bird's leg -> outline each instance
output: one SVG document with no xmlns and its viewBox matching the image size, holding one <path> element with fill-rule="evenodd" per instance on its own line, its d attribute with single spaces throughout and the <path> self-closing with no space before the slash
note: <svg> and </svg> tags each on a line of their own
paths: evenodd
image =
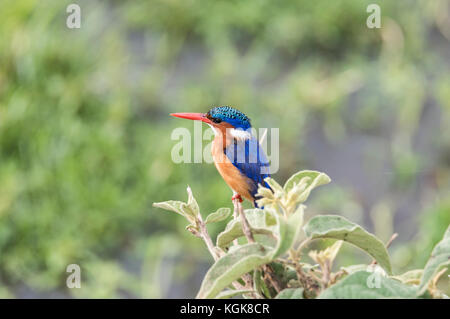
<svg viewBox="0 0 450 319">
<path fill-rule="evenodd" d="M 237 200 L 235 199 L 239 200 L 240 204 L 241 202 L 242 204 L 243 200 L 240 194 L 233 192 L 233 195 L 231 199 L 234 203 L 234 200 Z"/>
<path fill-rule="evenodd" d="M 243 231 L 249 243 L 254 243 L 255 241 L 248 222 L 243 211 L 242 202 L 243 201 L 241 196 L 237 193 L 233 191 L 233 195 L 232 199 L 234 207 L 234 218 L 236 219 L 240 218 L 242 226 Z"/>
<path fill-rule="evenodd" d="M 234 219 L 238 219 L 239 215 L 238 216 L 237 204 L 236 200 L 238 199 L 241 203 L 242 201 L 242 197 L 237 192 L 233 190 L 233 196 L 231 198 L 234 208 L 233 217 Z M 235 245 L 237 245 L 237 240 L 235 240 Z"/>
</svg>

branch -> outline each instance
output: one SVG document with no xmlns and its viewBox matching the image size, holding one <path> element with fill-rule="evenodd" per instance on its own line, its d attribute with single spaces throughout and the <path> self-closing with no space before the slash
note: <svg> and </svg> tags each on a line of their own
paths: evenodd
<svg viewBox="0 0 450 319">
<path fill-rule="evenodd" d="M 391 237 L 389 241 L 387 242 L 386 247 L 387 248 L 389 248 L 394 240 L 398 237 L 398 233 L 394 233 Z"/>
<path fill-rule="evenodd" d="M 386 244 L 385 246 L 387 250 L 391 245 L 392 243 L 398 236 L 398 233 L 394 233 Z M 370 265 L 373 265 L 377 264 L 377 261 L 374 259 L 371 263 Z"/>
<path fill-rule="evenodd" d="M 244 215 L 242 206 L 240 201 L 237 198 L 233 200 L 234 210 L 234 214 L 233 212 L 234 219 L 237 219 L 239 215 L 243 229 L 243 231 L 247 238 L 249 242 L 255 242 L 252 234 L 247 220 Z M 253 280 L 252 276 L 249 275 L 251 274 L 246 274 L 241 278 L 244 280 L 245 284 L 245 289 L 253 290 Z M 237 239 L 233 241 L 234 245 L 238 245 L 238 243 Z"/>
<path fill-rule="evenodd" d="M 239 214 L 241 221 L 243 231 L 249 243 L 254 243 L 255 241 L 253 234 L 252 234 L 250 226 L 246 218 L 241 204 L 239 200 L 235 200 L 234 203 L 235 211 L 237 210 Z M 269 281 L 272 286 L 278 294 L 282 289 L 282 285 L 273 270 L 268 264 L 262 266 L 262 270 L 263 270 L 267 280 Z"/>
<path fill-rule="evenodd" d="M 203 220 L 200 214 L 198 214 L 198 223 L 200 234 L 199 234 L 205 243 L 210 253 L 213 257 L 216 262 L 221 256 L 221 252 L 219 250 L 215 249 L 215 247 L 209 234 L 207 230 L 206 225 Z"/>
<path fill-rule="evenodd" d="M 248 222 L 243 211 L 242 205 L 239 199 L 235 199 L 234 201 L 233 199 L 234 209 L 234 213 L 235 219 L 238 214 L 239 216 L 241 221 L 243 232 L 247 239 L 249 243 L 254 243 L 255 241 Z"/>
<path fill-rule="evenodd" d="M 200 237 L 205 243 L 210 253 L 213 257 L 216 262 L 224 253 L 216 248 L 213 243 L 211 238 L 207 230 L 206 224 L 204 222 L 200 214 L 198 214 L 198 218 L 197 223 L 199 229 L 199 233 L 193 230 L 190 231 L 198 237 Z M 246 284 L 243 287 L 240 283 L 236 281 L 231 284 L 238 290 L 242 290 L 246 289 L 249 290 L 253 290 L 253 286 L 251 280 L 250 282 L 248 276 L 244 276 L 243 279 Z"/>
<path fill-rule="evenodd" d="M 245 216 L 242 205 L 238 198 L 233 200 L 234 208 L 234 217 L 237 218 L 238 214 L 241 221 L 243 232 L 247 239 L 248 243 L 256 243 L 249 224 Z M 262 268 L 264 272 L 267 276 L 267 278 L 270 283 L 278 293 L 282 290 L 281 285 L 272 268 L 268 265 L 263 265 Z M 244 280 L 246 284 L 252 287 L 252 280 L 251 276 L 244 276 Z"/>
<path fill-rule="evenodd" d="M 265 279 L 267 279 L 276 291 L 278 293 L 283 289 L 281 284 L 280 282 L 276 276 L 273 269 L 267 264 L 266 264 L 262 266 L 262 270 L 263 269 L 265 275 L 267 275 Z"/>
</svg>

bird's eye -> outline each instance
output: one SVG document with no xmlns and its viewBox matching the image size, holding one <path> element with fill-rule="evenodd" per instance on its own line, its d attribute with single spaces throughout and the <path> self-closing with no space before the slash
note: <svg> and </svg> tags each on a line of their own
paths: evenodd
<svg viewBox="0 0 450 319">
<path fill-rule="evenodd" d="M 218 123 L 217 124 L 222 122 L 222 120 L 218 118 L 212 118 L 212 120 L 214 123 Z"/>
</svg>

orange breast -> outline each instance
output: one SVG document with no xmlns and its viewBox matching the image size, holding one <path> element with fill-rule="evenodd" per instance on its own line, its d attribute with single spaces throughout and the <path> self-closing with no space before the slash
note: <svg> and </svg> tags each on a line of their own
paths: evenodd
<svg viewBox="0 0 450 319">
<path fill-rule="evenodd" d="M 254 201 L 249 191 L 252 181 L 247 177 L 240 172 L 231 162 L 225 154 L 222 147 L 221 148 L 221 143 L 217 143 L 217 137 L 212 144 L 212 154 L 216 167 L 223 178 L 230 188 L 245 198 L 252 202 Z"/>
</svg>

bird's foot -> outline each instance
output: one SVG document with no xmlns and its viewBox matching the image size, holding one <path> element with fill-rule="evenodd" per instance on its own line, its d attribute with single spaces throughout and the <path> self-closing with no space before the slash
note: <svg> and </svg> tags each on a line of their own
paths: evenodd
<svg viewBox="0 0 450 319">
<path fill-rule="evenodd" d="M 231 200 L 233 201 L 237 199 L 238 199 L 241 204 L 243 201 L 243 200 L 240 194 L 236 194 L 232 196 Z"/>
</svg>

